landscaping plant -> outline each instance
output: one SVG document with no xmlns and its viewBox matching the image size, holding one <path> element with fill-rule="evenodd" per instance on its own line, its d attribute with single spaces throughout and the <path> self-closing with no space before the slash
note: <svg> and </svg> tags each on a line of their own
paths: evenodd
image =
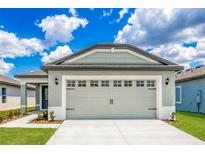
<svg viewBox="0 0 205 154">
<path fill-rule="evenodd" d="M 49 111 L 50 118 L 53 122 L 56 117 L 55 113 L 56 112 L 52 111 L 50 113 Z"/>
</svg>

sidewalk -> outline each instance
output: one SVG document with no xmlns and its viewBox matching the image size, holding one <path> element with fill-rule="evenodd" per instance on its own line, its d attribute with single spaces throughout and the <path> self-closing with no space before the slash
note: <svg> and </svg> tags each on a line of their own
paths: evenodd
<svg viewBox="0 0 205 154">
<path fill-rule="evenodd" d="M 36 118 L 37 118 L 37 114 L 33 114 L 29 115 L 25 117 L 15 120 L 9 122 L 4 124 L 0 125 L 0 128 L 18 128 L 16 127 L 21 128 L 57 128 L 61 125 L 59 124 L 32 124 L 27 122 L 29 122 Z"/>
</svg>

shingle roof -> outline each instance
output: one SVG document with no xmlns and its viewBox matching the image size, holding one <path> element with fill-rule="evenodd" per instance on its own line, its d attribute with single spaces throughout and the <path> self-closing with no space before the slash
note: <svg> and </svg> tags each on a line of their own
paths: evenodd
<svg viewBox="0 0 205 154">
<path fill-rule="evenodd" d="M 37 77 L 42 78 L 47 78 L 48 76 L 49 75 L 45 72 L 41 70 L 37 70 L 39 71 L 33 71 L 20 74 L 15 75 L 16 78 L 26 78 L 24 77 L 29 78 Z"/>
<path fill-rule="evenodd" d="M 155 65 L 154 68 L 160 70 L 162 66 L 163 70 L 169 70 L 176 71 L 183 70 L 183 67 L 178 65 L 174 63 L 157 56 L 147 52 L 139 48 L 129 44 L 123 44 L 109 43 L 105 43 L 103 44 L 97 44 L 87 48 L 75 53 L 56 60 L 47 64 L 42 67 L 42 70 L 47 71 L 50 69 L 58 69 L 56 70 L 63 69 L 76 69 L 80 68 L 81 69 L 85 68 L 85 69 L 89 68 L 90 69 L 95 69 L 97 68 L 102 69 L 100 68 L 105 69 L 109 68 L 110 69 L 113 67 L 114 70 L 116 67 L 121 68 L 125 68 L 129 69 L 129 66 L 133 68 L 133 66 L 127 64 L 126 66 L 122 64 L 117 65 L 113 64 L 108 64 L 92 65 L 88 64 L 80 65 L 75 65 L 71 64 L 61 65 L 64 61 L 74 58 L 80 55 L 88 52 L 94 49 L 98 48 L 102 49 L 113 48 L 111 47 L 122 49 L 129 49 L 137 53 L 161 63 L 161 65 Z M 144 66 L 144 70 L 147 68 L 152 69 L 151 66 L 152 65 L 134 65 L 135 69 L 140 68 L 138 69 L 142 69 Z"/>
<path fill-rule="evenodd" d="M 0 84 L 10 85 L 13 86 L 20 87 L 20 81 L 13 79 L 10 78 L 6 76 L 2 75 L 0 75 Z M 31 85 L 28 85 L 28 88 L 31 89 L 35 89 L 35 87 Z"/>
<path fill-rule="evenodd" d="M 196 79 L 205 78 L 205 66 L 201 66 L 191 69 L 186 70 L 178 73 L 176 75 L 176 82 L 181 82 L 188 81 Z"/>
</svg>

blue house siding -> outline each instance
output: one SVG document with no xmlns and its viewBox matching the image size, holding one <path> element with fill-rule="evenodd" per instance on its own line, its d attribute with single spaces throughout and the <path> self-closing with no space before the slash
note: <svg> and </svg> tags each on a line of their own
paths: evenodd
<svg viewBox="0 0 205 154">
<path fill-rule="evenodd" d="M 179 86 L 181 86 L 181 97 L 182 99 L 180 104 L 178 103 L 176 103 L 176 110 L 179 111 L 185 111 L 194 112 L 198 112 L 198 109 L 196 97 L 196 92 L 199 90 L 201 90 L 201 103 L 199 107 L 199 112 L 204 113 L 205 113 L 205 79 L 199 79 L 195 80 L 189 81 L 178 83 L 176 83 L 176 87 Z"/>
</svg>

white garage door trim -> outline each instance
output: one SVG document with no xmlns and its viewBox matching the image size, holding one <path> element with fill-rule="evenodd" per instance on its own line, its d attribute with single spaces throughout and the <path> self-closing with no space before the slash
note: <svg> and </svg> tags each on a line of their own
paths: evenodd
<svg viewBox="0 0 205 154">
<path fill-rule="evenodd" d="M 83 76 L 75 75 L 68 75 L 70 76 L 65 75 L 67 76 L 62 76 L 62 104 L 61 109 L 62 107 L 62 114 L 61 112 L 62 119 L 66 119 L 66 81 L 69 80 L 136 80 L 140 79 L 147 80 L 156 80 L 156 105 L 157 109 L 156 114 L 157 112 L 157 118 L 160 119 L 160 113 L 162 105 L 162 76 L 158 75 L 154 76 L 156 75 L 149 76 L 151 75 L 144 76 L 144 75 L 108 75 L 87 75 Z"/>
</svg>

